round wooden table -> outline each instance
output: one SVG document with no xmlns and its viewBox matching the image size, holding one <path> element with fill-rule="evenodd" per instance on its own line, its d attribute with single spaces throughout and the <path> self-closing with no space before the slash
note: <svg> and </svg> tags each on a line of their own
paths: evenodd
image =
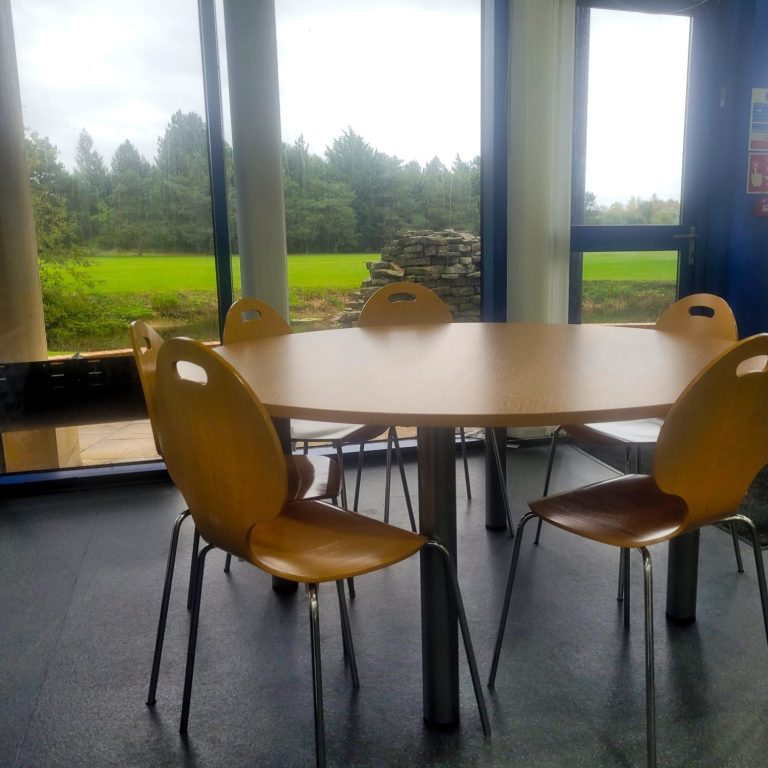
<svg viewBox="0 0 768 768">
<path fill-rule="evenodd" d="M 417 426 L 419 473 L 419 527 L 423 534 L 436 536 L 456 555 L 455 445 L 454 428 L 552 425 L 663 416 L 695 374 L 732 342 L 633 328 L 573 325 L 456 323 L 450 324 L 348 329 L 293 334 L 235 344 L 217 349 L 250 384 L 273 417 Z M 442 563 L 427 549 L 421 555 L 424 718 L 431 725 L 447 726 L 458 722 L 458 636 L 455 612 L 447 601 Z"/>
</svg>

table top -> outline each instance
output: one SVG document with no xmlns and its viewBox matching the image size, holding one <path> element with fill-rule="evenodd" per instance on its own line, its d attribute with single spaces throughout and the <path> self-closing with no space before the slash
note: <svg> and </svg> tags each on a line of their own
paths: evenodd
<svg viewBox="0 0 768 768">
<path fill-rule="evenodd" d="M 716 339 L 700 339 L 655 330 L 608 326 L 486 323 L 452 323 L 448 324 L 370 328 L 356 328 L 300 333 L 239 343 L 216 349 L 243 375 L 273 416 L 357 423 L 442 427 L 477 426 L 537 426 L 663 416 L 696 373 L 733 342 Z"/>
</svg>

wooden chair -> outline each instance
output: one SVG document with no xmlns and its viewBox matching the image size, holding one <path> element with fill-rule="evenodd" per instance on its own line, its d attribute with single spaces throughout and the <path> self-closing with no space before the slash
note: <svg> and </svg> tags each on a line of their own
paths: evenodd
<svg viewBox="0 0 768 768">
<path fill-rule="evenodd" d="M 624 474 L 630 473 L 633 452 L 635 471 L 640 472 L 641 447 L 655 444 L 662 422 L 659 418 L 645 419 L 577 425 L 561 425 L 556 427 L 552 436 L 546 469 L 543 496 L 548 494 L 559 436 L 564 432 L 578 440 L 597 445 L 624 447 Z M 736 341 L 738 337 L 736 322 L 730 307 L 722 298 L 709 294 L 696 294 L 683 298 L 672 305 L 658 318 L 653 330 L 681 333 L 693 336 L 708 336 Z M 491 431 L 491 442 L 502 486 L 505 507 L 510 533 L 512 533 L 511 513 L 501 464 L 499 448 L 495 435 Z M 620 559 L 618 599 L 623 600 L 623 578 L 626 553 L 622 553 Z M 733 540 L 739 572 L 744 571 L 737 539 L 734 534 Z M 534 543 L 539 544 L 542 524 L 539 520 Z"/>
<path fill-rule="evenodd" d="M 290 500 L 335 498 L 340 490 L 340 470 L 337 464 L 325 457 L 287 456 L 285 460 L 285 469 L 288 481 L 287 493 Z M 131 341 L 157 452 L 163 456 L 160 434 L 157 428 L 156 395 L 156 370 L 158 353 L 163 344 L 163 338 L 148 324 L 142 321 L 133 321 L 130 327 Z M 174 522 L 170 543 L 148 695 L 147 704 L 155 704 L 158 679 L 179 535 L 181 525 L 190 514 L 188 509 L 180 513 Z M 194 535 L 187 602 L 188 608 L 192 608 L 194 573 L 199 545 L 199 532 L 196 528 Z M 230 567 L 228 559 L 226 569 Z"/>
<path fill-rule="evenodd" d="M 684 391 L 669 412 L 659 432 L 652 475 L 631 474 L 534 501 L 518 526 L 488 685 L 494 687 L 524 528 L 535 517 L 579 536 L 622 549 L 638 548 L 643 560 L 645 608 L 647 747 L 647 766 L 656 766 L 655 704 L 651 557 L 647 548 L 712 523 L 726 521 L 745 523 L 751 529 L 764 626 L 768 639 L 768 603 L 762 554 L 754 522 L 736 511 L 754 476 L 768 461 L 768 333 L 742 341 L 715 359 Z M 628 588 L 623 619 L 628 622 Z"/>
<path fill-rule="evenodd" d="M 447 323 L 454 321 L 449 307 L 438 295 L 424 285 L 403 281 L 382 286 L 368 298 L 361 311 L 357 323 L 359 327 L 405 325 L 414 324 Z M 471 500 L 471 490 L 465 434 L 465 430 L 462 426 L 459 430 L 467 496 Z M 395 426 L 390 426 L 388 432 L 388 442 L 393 440 L 399 453 L 398 437 Z M 400 462 L 403 483 L 406 490 L 406 501 L 410 511 L 411 505 L 403 468 Z M 388 492 L 386 492 L 385 521 L 389 520 Z M 388 460 L 386 478 L 387 489 L 390 482 L 390 466 Z"/>
<path fill-rule="evenodd" d="M 352 509 L 356 511 L 358 507 L 364 449 L 364 445 L 386 431 L 386 426 L 336 423 L 291 419 L 291 440 L 295 443 L 303 443 L 305 447 L 311 442 L 328 443 L 334 448 L 341 471 L 341 499 L 343 507 L 348 508 L 344 468 L 344 445 L 359 445 L 357 472 L 354 498 Z M 226 345 L 253 339 L 292 333 L 290 325 L 271 305 L 264 301 L 246 297 L 234 302 L 226 315 L 222 342 Z M 404 470 L 400 469 L 408 505 L 412 531 L 416 530 L 415 518 L 410 503 Z M 398 443 L 394 447 L 402 469 L 402 460 Z M 391 447 L 388 442 L 387 454 L 388 466 L 391 460 Z M 389 485 L 387 485 L 387 507 L 389 503 Z"/>
<path fill-rule="evenodd" d="M 663 422 L 658 418 L 645 419 L 577 425 L 561 425 L 554 430 L 549 451 L 543 494 L 548 495 L 551 476 L 559 435 L 564 431 L 576 440 L 598 445 L 624 448 L 624 473 L 629 474 L 633 452 L 635 472 L 640 473 L 642 447 L 655 445 Z M 675 302 L 660 315 L 654 326 L 654 330 L 683 334 L 694 337 L 720 338 L 732 341 L 738 341 L 738 329 L 732 310 L 725 300 L 713 294 L 700 293 L 685 297 Z M 617 600 L 622 601 L 624 593 L 624 575 L 628 565 L 627 552 L 622 551 L 620 559 Z M 738 571 L 743 573 L 743 564 L 738 540 L 735 530 L 731 525 L 732 538 Z M 539 520 L 534 543 L 539 544 L 542 524 Z"/>
<path fill-rule="evenodd" d="M 274 426 L 258 397 L 224 359 L 201 344 L 187 339 L 171 339 L 161 348 L 157 366 L 157 406 L 159 430 L 169 472 L 188 503 L 192 517 L 207 544 L 198 555 L 180 728 L 182 734 L 187 731 L 206 555 L 216 547 L 249 562 L 271 575 L 306 585 L 309 604 L 315 714 L 316 765 L 325 765 L 324 727 L 318 604 L 318 583 L 336 581 L 353 685 L 359 684 L 342 580 L 379 570 L 407 558 L 426 547 L 437 549 L 444 559 L 448 583 L 457 611 L 484 732 L 489 733 L 490 729 L 453 561 L 446 549 L 436 541 L 320 501 L 290 501 L 285 462 Z"/>
</svg>

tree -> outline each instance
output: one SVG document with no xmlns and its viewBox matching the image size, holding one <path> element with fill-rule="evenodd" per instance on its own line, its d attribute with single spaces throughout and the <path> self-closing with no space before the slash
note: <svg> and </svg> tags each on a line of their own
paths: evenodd
<svg viewBox="0 0 768 768">
<path fill-rule="evenodd" d="M 86 272 L 87 262 L 84 258 L 79 243 L 80 239 L 76 217 L 68 207 L 68 193 L 71 189 L 71 178 L 58 158 L 58 149 L 45 137 L 41 137 L 35 132 L 29 132 L 25 138 L 30 181 L 38 258 L 46 328 L 49 341 L 94 312 L 89 303 L 88 291 L 93 285 Z"/>
<path fill-rule="evenodd" d="M 325 152 L 331 178 L 348 185 L 354 194 L 352 205 L 356 216 L 360 248 L 373 251 L 381 249 L 384 244 L 407 229 L 420 226 L 427 220 L 419 206 L 419 197 L 413 193 L 423 192 L 424 186 L 415 176 L 413 165 L 404 165 L 401 159 L 375 150 L 349 127 Z"/>
<path fill-rule="evenodd" d="M 424 214 L 428 228 L 438 230 L 443 229 L 450 226 L 450 189 L 447 169 L 436 155 L 424 168 L 424 189 L 423 198 Z"/>
<path fill-rule="evenodd" d="M 310 154 L 305 139 L 301 135 L 293 145 L 283 145 L 284 189 L 288 250 L 294 252 L 325 252 L 354 251 L 357 246 L 356 216 L 352 206 L 354 195 L 348 184 L 331 178 L 327 164 L 320 158 Z"/>
<path fill-rule="evenodd" d="M 154 180 L 152 205 L 156 205 L 159 218 L 158 236 L 161 247 L 173 250 L 204 253 L 212 251 L 211 208 L 206 125 L 198 113 L 177 111 L 171 118 L 164 135 L 158 139 L 158 148 Z"/>
<path fill-rule="evenodd" d="M 152 241 L 149 198 L 150 194 L 150 165 L 131 142 L 126 140 L 116 149 L 112 159 L 110 176 L 111 186 L 107 232 L 109 236 L 103 241 L 113 247 L 129 248 L 140 254 Z"/>
<path fill-rule="evenodd" d="M 86 130 L 82 129 L 79 135 L 76 151 L 75 164 L 75 209 L 81 235 L 86 242 L 92 240 L 103 228 L 106 215 L 109 180 L 103 159 L 99 153 L 93 149 L 93 139 Z"/>
</svg>

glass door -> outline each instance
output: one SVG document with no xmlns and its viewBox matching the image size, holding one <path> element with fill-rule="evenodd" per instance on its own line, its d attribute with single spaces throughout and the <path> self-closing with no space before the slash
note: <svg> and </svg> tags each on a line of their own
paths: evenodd
<svg viewBox="0 0 768 768">
<path fill-rule="evenodd" d="M 695 93 L 690 78 L 695 23 L 690 6 L 676 14 L 673 3 L 638 3 L 613 3 L 583 2 L 577 9 L 576 79 L 571 255 L 571 285 L 569 315 L 571 322 L 650 323 L 680 295 L 692 292 L 701 225 L 696 219 L 696 193 L 688 184 L 690 137 L 686 127 Z M 641 12 L 650 5 L 661 12 Z"/>
</svg>

